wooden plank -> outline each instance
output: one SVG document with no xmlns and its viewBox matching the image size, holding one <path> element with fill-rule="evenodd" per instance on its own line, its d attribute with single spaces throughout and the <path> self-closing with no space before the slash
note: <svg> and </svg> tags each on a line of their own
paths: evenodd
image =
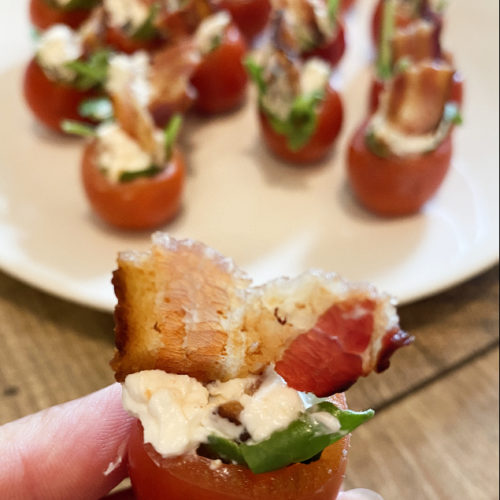
<svg viewBox="0 0 500 500">
<path fill-rule="evenodd" d="M 373 420 L 354 432 L 347 475 L 347 487 L 368 487 L 381 493 L 385 500 L 455 500 L 459 499 L 494 500 L 499 498 L 498 481 L 499 475 L 498 430 L 498 347 L 487 353 L 381 412 Z"/>
</svg>

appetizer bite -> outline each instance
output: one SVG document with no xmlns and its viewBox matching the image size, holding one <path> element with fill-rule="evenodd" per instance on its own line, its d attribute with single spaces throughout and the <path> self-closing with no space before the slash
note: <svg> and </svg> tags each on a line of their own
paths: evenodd
<svg viewBox="0 0 500 500">
<path fill-rule="evenodd" d="M 221 8 L 229 12 L 234 22 L 249 43 L 253 41 L 256 37 L 262 33 L 268 24 L 271 12 L 271 4 L 270 0 L 220 0 L 217 3 Z"/>
<path fill-rule="evenodd" d="M 343 109 L 341 99 L 331 83 L 332 68 L 321 59 L 315 58 L 302 62 L 288 50 L 269 47 L 260 54 L 260 60 L 249 58 L 247 62 L 248 70 L 258 89 L 258 112 L 263 139 L 270 150 L 279 157 L 287 161 L 301 164 L 319 161 L 329 153 L 341 129 L 343 118 Z"/>
<path fill-rule="evenodd" d="M 152 117 L 133 91 L 131 87 L 127 87 L 118 94 L 112 95 L 114 120 L 103 122 L 95 129 L 73 122 L 68 121 L 64 124 L 66 132 L 89 136 L 91 140 L 85 145 L 81 166 L 81 172 L 84 189 L 90 204 L 97 215 L 108 224 L 123 229 L 139 230 L 157 227 L 173 219 L 180 209 L 185 175 L 185 168 L 183 155 L 175 145 L 176 139 L 182 122 L 179 115 L 174 116 L 163 131 L 156 128 Z"/>
<path fill-rule="evenodd" d="M 90 54 L 86 52 L 83 40 L 79 32 L 74 31 L 66 25 L 58 24 L 46 31 L 40 38 L 35 56 L 30 62 L 25 72 L 23 87 L 25 99 L 32 112 L 39 121 L 54 131 L 61 132 L 61 124 L 64 119 L 75 120 L 81 119 L 79 112 L 79 106 L 83 101 L 100 93 L 107 74 L 108 58 L 109 54 L 105 49 Z"/>
<path fill-rule="evenodd" d="M 221 11 L 203 19 L 194 36 L 194 43 L 200 55 L 201 60 L 193 74 L 191 82 L 197 92 L 196 107 L 198 111 L 211 114 L 225 112 L 238 107 L 245 98 L 248 79 L 243 62 L 247 48 L 244 37 L 233 22 L 229 13 L 225 11 Z"/>
<path fill-rule="evenodd" d="M 93 7 L 98 4 L 100 0 L 30 0 L 29 11 L 31 22 L 36 29 L 45 30 L 57 24 L 65 24 L 72 28 L 78 28 L 87 18 L 90 14 Z"/>
<path fill-rule="evenodd" d="M 337 66 L 345 51 L 345 39 L 344 24 L 339 12 L 339 0 L 276 0 L 276 9 L 273 29 L 279 31 L 279 37 L 284 40 L 304 59 L 315 57 L 321 58 L 332 66 Z"/>
<path fill-rule="evenodd" d="M 351 185 L 357 197 L 366 208 L 380 215 L 395 216 L 416 213 L 435 194 L 444 179 L 449 168 L 452 154 L 451 136 L 454 125 L 462 122 L 457 105 L 452 99 L 454 69 L 444 61 L 423 61 L 402 69 L 389 81 L 380 97 L 377 110 L 355 133 L 348 150 L 348 171 Z"/>
<path fill-rule="evenodd" d="M 121 253 L 112 279 L 118 301 L 115 311 L 116 352 L 111 364 L 117 380 L 123 383 L 123 406 L 138 419 L 129 443 L 129 472 L 137 499 L 306 500 L 331 500 L 337 496 L 345 470 L 350 432 L 373 416 L 373 411 L 357 412 L 347 410 L 343 392 L 361 376 L 388 368 L 391 353 L 413 340 L 400 330 L 393 300 L 368 285 L 349 284 L 335 274 L 312 271 L 293 279 L 278 279 L 260 287 L 251 287 L 251 281 L 232 261 L 200 243 L 189 240 L 178 241 L 162 233 L 156 233 L 150 251 Z"/>
</svg>

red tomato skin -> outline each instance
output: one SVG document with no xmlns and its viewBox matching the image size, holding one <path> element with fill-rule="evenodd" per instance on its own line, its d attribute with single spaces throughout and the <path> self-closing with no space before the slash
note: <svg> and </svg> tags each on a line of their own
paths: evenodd
<svg viewBox="0 0 500 500">
<path fill-rule="evenodd" d="M 386 84 L 387 83 L 379 78 L 374 78 L 374 79 L 370 88 L 368 110 L 370 115 L 377 111 L 379 104 L 380 96 L 384 89 Z M 450 102 L 455 102 L 460 108 L 463 105 L 464 81 L 461 73 L 455 71 L 449 99 Z"/>
<path fill-rule="evenodd" d="M 138 230 L 155 228 L 173 219 L 180 209 L 185 175 L 185 166 L 183 156 L 179 150 L 175 150 L 171 160 L 162 173 L 150 178 L 140 178 L 124 183 L 116 183 L 109 181 L 96 165 L 96 141 L 92 141 L 84 149 L 81 167 L 81 176 L 85 192 L 90 204 L 99 217 L 109 224 L 122 229 Z"/>
<path fill-rule="evenodd" d="M 272 127 L 267 116 L 263 110 L 259 110 L 259 118 L 263 139 L 269 149 L 278 157 L 288 162 L 298 164 L 308 164 L 320 161 L 329 153 L 341 129 L 343 120 L 343 108 L 341 99 L 338 93 L 329 85 L 323 102 L 318 110 L 318 121 L 317 126 L 308 143 L 297 151 L 293 151 L 288 145 L 286 136 L 277 133 Z"/>
<path fill-rule="evenodd" d="M 65 119 L 83 121 L 78 112 L 78 107 L 83 100 L 97 95 L 96 91 L 92 90 L 86 91 L 81 91 L 69 85 L 50 80 L 45 74 L 34 57 L 28 65 L 24 77 L 23 89 L 26 102 L 37 119 L 47 127 L 57 132 L 61 133 L 60 123 Z"/>
<path fill-rule="evenodd" d="M 45 30 L 56 24 L 65 24 L 74 29 L 78 28 L 87 18 L 90 13 L 90 9 L 81 9 L 67 10 L 55 8 L 51 6 L 43 0 L 30 0 L 29 12 L 31 23 L 37 28 L 41 30 Z"/>
<path fill-rule="evenodd" d="M 440 144 L 436 150 L 426 154 L 402 158 L 394 156 L 382 158 L 372 153 L 366 145 L 365 139 L 367 123 L 364 123 L 357 131 L 353 137 L 348 150 L 348 173 L 351 186 L 358 200 L 369 210 L 381 216 L 401 216 L 413 214 L 419 211 L 426 202 L 433 197 L 442 183 L 449 169 L 452 155 L 452 145 L 451 134 Z"/>
<path fill-rule="evenodd" d="M 354 5 L 356 0 L 341 0 L 340 9 L 341 7 L 341 12 L 346 12 L 351 9 Z"/>
<path fill-rule="evenodd" d="M 220 45 L 213 51 L 205 55 L 192 76 L 191 82 L 197 91 L 198 97 L 195 103 L 196 108 L 200 113 L 213 114 L 229 111 L 241 105 L 245 97 L 248 77 L 242 61 L 246 52 L 247 46 L 242 34 L 236 26 L 230 25 L 227 29 Z"/>
<path fill-rule="evenodd" d="M 347 461 L 347 451 L 349 447 L 349 436 L 327 448 L 319 461 L 307 465 L 296 464 L 274 472 L 255 475 L 245 467 L 234 465 L 222 465 L 217 469 L 211 469 L 211 460 L 195 455 L 163 460 L 149 444 L 144 444 L 142 426 L 138 423 L 132 429 L 128 449 L 128 461 L 130 477 L 135 495 L 138 500 L 297 500 L 332 500 L 337 497 L 343 478 Z M 345 398 L 343 394 L 333 396 L 335 404 L 345 408 Z"/>
<path fill-rule="evenodd" d="M 161 43 L 159 38 L 154 38 L 146 40 L 141 40 L 130 37 L 122 30 L 116 27 L 108 26 L 106 30 L 105 38 L 106 44 L 121 52 L 128 54 L 132 54 L 135 52 L 140 50 L 151 51 L 159 47 Z"/>
<path fill-rule="evenodd" d="M 346 48 L 344 22 L 339 21 L 337 33 L 335 37 L 329 42 L 303 54 L 303 58 L 307 60 L 313 57 L 318 57 L 330 64 L 331 66 L 335 66 L 339 63 L 343 56 Z"/>
<path fill-rule="evenodd" d="M 231 15 L 234 22 L 249 43 L 263 32 L 269 21 L 271 10 L 271 4 L 270 0 L 222 0 L 220 3 L 221 8 L 228 11 Z"/>
</svg>

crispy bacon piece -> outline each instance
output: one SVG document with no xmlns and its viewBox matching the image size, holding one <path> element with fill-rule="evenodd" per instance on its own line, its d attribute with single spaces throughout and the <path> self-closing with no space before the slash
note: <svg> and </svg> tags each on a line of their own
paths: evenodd
<svg viewBox="0 0 500 500">
<path fill-rule="evenodd" d="M 174 113 L 186 111 L 196 98 L 196 91 L 190 82 L 191 78 L 200 62 L 200 55 L 192 41 L 186 39 L 153 55 L 150 78 L 152 93 L 150 100 L 149 107 L 158 125 L 163 126 Z"/>
<path fill-rule="evenodd" d="M 349 284 L 336 275 L 312 271 L 292 280 L 280 278 L 261 287 L 250 287 L 250 281 L 233 263 L 205 245 L 187 240 L 179 241 L 158 232 L 153 238 L 154 243 L 150 252 L 121 254 L 113 279 L 118 302 L 115 312 L 117 350 L 112 364 L 117 380 L 123 380 L 128 373 L 148 369 L 162 369 L 170 373 L 188 374 L 204 382 L 229 379 L 262 373 L 269 364 L 276 363 L 276 369 L 291 387 L 324 396 L 338 392 L 348 387 L 360 377 L 386 368 L 391 354 L 398 348 L 411 342 L 411 338 L 399 329 L 397 315 L 391 298 L 366 285 Z"/>
<path fill-rule="evenodd" d="M 441 55 L 438 30 L 435 24 L 425 20 L 417 20 L 406 27 L 396 30 L 392 40 L 392 53 L 393 61 L 396 62 L 405 57 L 411 58 L 412 62 L 419 62 L 425 60 L 430 60 L 439 59 Z"/>
<path fill-rule="evenodd" d="M 434 132 L 441 121 L 445 105 L 449 100 L 453 83 L 454 69 L 444 61 L 425 61 L 415 65 L 412 65 L 404 71 L 396 75 L 389 86 L 385 99 L 385 111 L 388 122 L 404 133 L 412 135 L 420 135 Z"/>
</svg>

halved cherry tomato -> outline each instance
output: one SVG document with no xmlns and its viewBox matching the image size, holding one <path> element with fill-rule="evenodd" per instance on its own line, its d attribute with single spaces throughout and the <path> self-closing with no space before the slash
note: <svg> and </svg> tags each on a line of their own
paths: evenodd
<svg viewBox="0 0 500 500">
<path fill-rule="evenodd" d="M 364 123 L 355 134 L 350 144 L 348 152 L 348 172 L 352 188 L 359 201 L 368 209 L 380 215 L 389 216 L 397 216 L 408 215 L 419 211 L 422 206 L 435 194 L 445 177 L 450 165 L 452 153 L 451 133 L 433 152 L 419 155 L 404 157 L 390 156 L 386 158 L 379 157 L 370 151 L 366 144 L 366 131 L 367 123 Z"/>
<path fill-rule="evenodd" d="M 255 37 L 261 33 L 268 24 L 271 11 L 271 4 L 270 0 L 221 0 L 220 3 L 221 8 L 229 11 L 234 22 L 248 41 L 251 42 Z"/>
<path fill-rule="evenodd" d="M 46 126 L 58 132 L 61 132 L 60 124 L 65 119 L 82 121 L 78 111 L 78 107 L 83 100 L 96 95 L 96 90 L 81 91 L 71 85 L 54 81 L 47 77 L 34 57 L 30 62 L 26 70 L 24 78 L 24 95 L 27 103 L 36 118 Z"/>
<path fill-rule="evenodd" d="M 128 54 L 132 54 L 137 51 L 142 50 L 149 51 L 153 50 L 161 45 L 161 39 L 157 37 L 144 40 L 131 37 L 122 30 L 116 27 L 108 26 L 106 29 L 105 40 L 108 45 L 121 52 Z"/>
<path fill-rule="evenodd" d="M 309 464 L 295 464 L 277 471 L 254 475 L 248 468 L 237 465 L 215 465 L 213 461 L 195 454 L 168 459 L 164 459 L 148 444 L 144 444 L 142 428 L 139 422 L 133 429 L 129 442 L 128 453 L 129 472 L 135 494 L 138 500 L 297 500 L 332 500 L 337 497 L 342 482 L 347 460 L 347 451 L 349 447 L 349 435 L 324 450 L 320 459 Z M 330 399 L 340 407 L 346 408 L 345 398 L 343 394 L 337 394 Z"/>
<path fill-rule="evenodd" d="M 372 114 L 378 109 L 380 96 L 385 87 L 386 82 L 379 78 L 375 78 L 372 83 L 369 95 L 369 113 Z M 464 81 L 461 73 L 455 72 L 453 79 L 449 101 L 454 102 L 460 107 L 463 105 Z"/>
<path fill-rule="evenodd" d="M 41 30 L 45 30 L 56 24 L 64 24 L 68 25 L 73 29 L 77 28 L 86 20 L 92 9 L 84 9 L 82 8 L 70 10 L 54 7 L 45 0 L 31 0 L 29 8 L 31 23 L 37 28 Z"/>
<path fill-rule="evenodd" d="M 279 157 L 289 162 L 301 164 L 312 163 L 320 160 L 326 156 L 331 149 L 336 138 L 341 130 L 343 119 L 343 109 L 342 102 L 338 93 L 329 85 L 323 101 L 318 108 L 318 116 L 316 129 L 305 146 L 296 151 L 292 150 L 289 146 L 287 137 L 275 131 L 271 125 L 267 116 L 263 110 L 259 110 L 259 117 L 264 140 L 271 151 Z"/>
<path fill-rule="evenodd" d="M 240 105 L 244 101 L 248 79 L 243 63 L 243 59 L 247 48 L 246 43 L 239 29 L 231 24 L 226 30 L 219 46 L 208 54 L 204 55 L 191 80 L 198 93 L 198 98 L 195 105 L 198 110 L 204 113 L 218 113 L 228 111 Z"/>
<path fill-rule="evenodd" d="M 127 182 L 112 182 L 101 172 L 96 164 L 96 141 L 92 141 L 86 147 L 83 154 L 81 169 L 83 183 L 86 195 L 93 209 L 106 222 L 114 226 L 125 229 L 144 229 L 153 228 L 169 221 L 176 215 L 180 208 L 185 174 L 185 168 L 183 156 L 179 150 L 175 150 L 171 160 L 162 172 L 152 177 L 143 177 Z"/>
<path fill-rule="evenodd" d="M 335 66 L 339 63 L 345 51 L 346 46 L 345 37 L 345 31 L 344 22 L 339 20 L 336 34 L 334 38 L 329 42 L 303 54 L 304 59 L 308 59 L 314 57 L 320 58 L 329 63 L 330 65 Z"/>
</svg>

